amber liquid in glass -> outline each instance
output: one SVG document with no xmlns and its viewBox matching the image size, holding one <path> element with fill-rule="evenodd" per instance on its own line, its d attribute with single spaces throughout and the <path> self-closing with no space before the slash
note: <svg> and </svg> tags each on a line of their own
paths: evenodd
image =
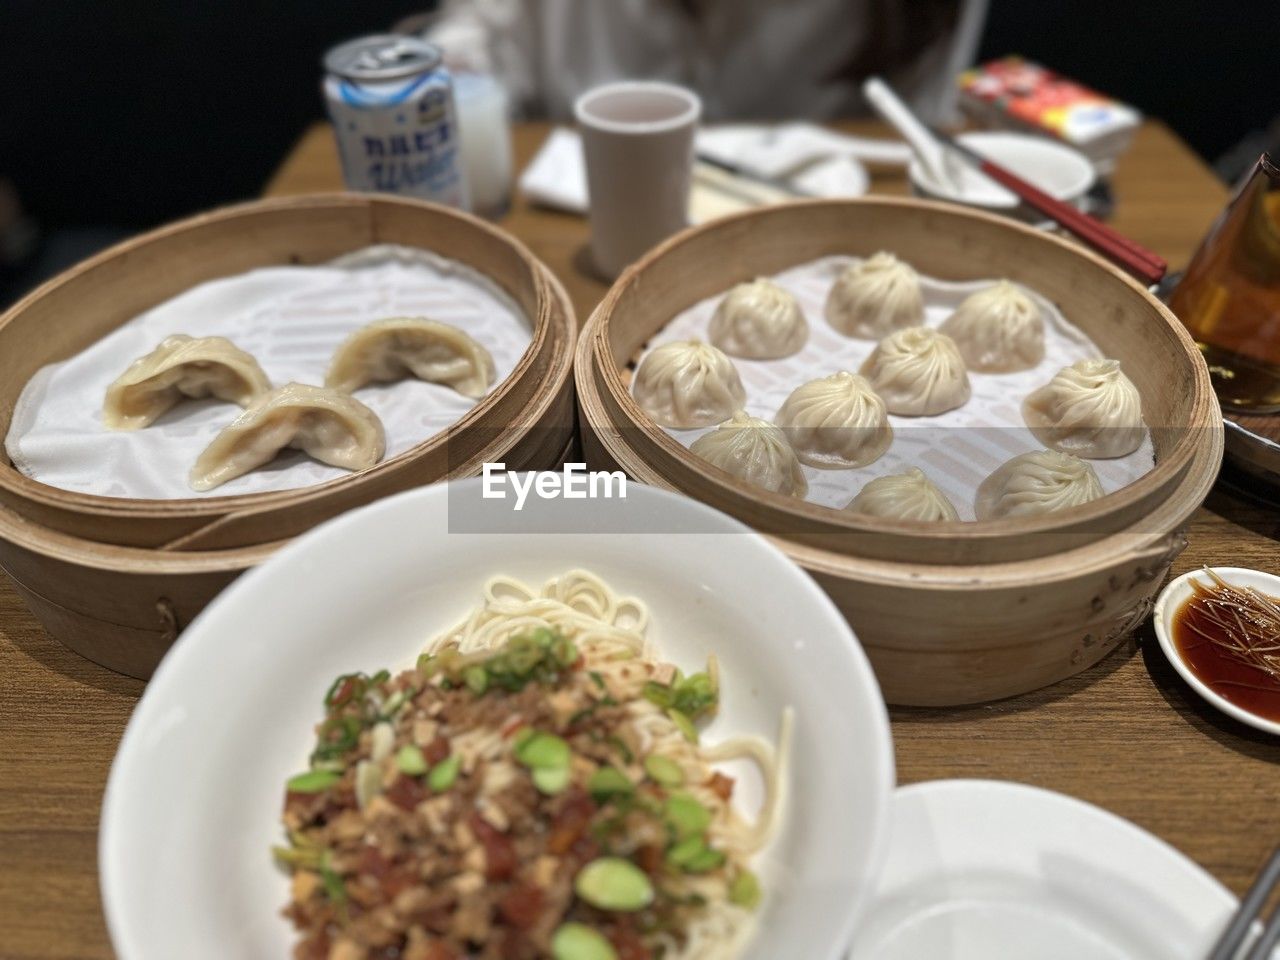
<svg viewBox="0 0 1280 960">
<path fill-rule="evenodd" d="M 1280 411 L 1280 170 L 1265 155 L 1205 240 L 1170 300 L 1170 307 L 1188 328 L 1206 358 L 1218 397 L 1224 405 L 1238 410 L 1259 413 Z"/>
</svg>

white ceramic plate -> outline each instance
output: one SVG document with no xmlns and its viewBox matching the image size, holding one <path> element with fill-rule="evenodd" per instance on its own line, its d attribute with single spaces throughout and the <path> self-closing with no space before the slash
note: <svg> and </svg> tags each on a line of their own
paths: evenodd
<svg viewBox="0 0 1280 960">
<path fill-rule="evenodd" d="M 810 579 L 759 534 L 691 499 L 629 483 L 627 499 L 530 501 L 516 514 L 508 501 L 481 500 L 479 480 L 412 491 L 339 518 L 304 536 L 234 584 L 191 625 L 161 665 L 130 722 L 113 766 L 104 803 L 99 855 L 105 909 L 113 943 L 122 960 L 286 960 L 294 935 L 279 912 L 287 899 L 287 879 L 272 863 L 268 848 L 279 841 L 283 781 L 305 763 L 325 688 L 341 672 L 410 665 L 424 641 L 478 603 L 483 580 L 500 572 L 538 583 L 578 566 L 587 568 L 650 605 L 659 649 L 676 664 L 697 668 L 716 651 L 724 678 L 722 712 L 707 732 L 708 743 L 738 732 L 774 737 L 783 707 L 793 705 L 796 715 L 785 827 L 758 865 L 770 893 L 749 959 L 836 958 L 845 947 L 879 861 L 893 778 L 892 747 L 884 704 L 865 657 L 839 612 Z"/>
<path fill-rule="evenodd" d="M 1171 847 L 1126 820 L 1079 800 L 1031 786 L 997 781 L 953 780 L 921 783 L 897 790 L 892 805 L 890 851 L 848 960 L 1196 960 L 1204 958 L 1236 905 L 1234 897 L 1206 872 Z"/>
<path fill-rule="evenodd" d="M 1191 579 L 1207 583 L 1208 579 L 1203 570 L 1195 570 L 1176 578 L 1165 587 L 1159 596 L 1153 612 L 1153 622 L 1160 646 L 1173 666 L 1193 690 L 1217 709 L 1255 728 L 1280 736 L 1280 723 L 1257 715 L 1237 705 L 1213 690 L 1196 675 L 1183 658 L 1173 639 L 1173 618 L 1186 599 L 1192 595 Z M 1248 568 L 1212 567 L 1215 572 L 1230 584 L 1243 587 L 1251 587 L 1264 594 L 1274 597 L 1280 596 L 1280 577 Z"/>
</svg>

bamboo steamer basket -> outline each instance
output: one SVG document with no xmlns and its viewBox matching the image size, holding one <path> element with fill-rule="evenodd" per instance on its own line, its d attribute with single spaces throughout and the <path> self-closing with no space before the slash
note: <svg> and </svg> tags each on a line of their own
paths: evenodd
<svg viewBox="0 0 1280 960">
<path fill-rule="evenodd" d="M 532 342 L 512 373 L 452 427 L 365 471 L 304 488 L 266 493 L 170 500 L 130 499 L 87 495 L 55 488 L 25 476 L 0 454 L 0 504 L 44 527 L 82 540 L 171 551 L 227 549 L 284 540 L 346 510 L 408 488 L 475 471 L 486 460 L 543 467 L 552 465 L 573 436 L 574 415 L 571 370 L 576 323 L 568 298 L 549 270 L 513 237 L 475 217 L 426 202 L 380 195 L 336 194 L 259 201 L 221 209 L 172 224 L 113 247 L 43 285 L 0 316 L 0 431 L 7 433 L 19 393 L 41 366 L 72 356 L 139 313 L 206 280 L 273 265 L 322 263 L 374 243 L 394 243 L 428 249 L 473 267 L 496 282 L 514 299 L 532 324 Z"/>
<path fill-rule="evenodd" d="M 287 540 L 228 549 L 166 550 L 106 544 L 75 537 L 43 526 L 0 505 L 0 565 L 45 630 L 73 651 L 110 669 L 142 679 L 148 679 L 166 651 L 195 616 L 237 576 L 266 559 Z M 576 457 L 577 442 L 574 436 L 565 447 L 553 455 L 535 444 L 524 461 L 509 461 L 510 469 L 550 469 Z M 480 471 L 478 460 L 459 465 L 452 476 L 472 476 Z"/>
<path fill-rule="evenodd" d="M 929 201 L 864 197 L 858 200 L 804 202 L 742 214 L 686 231 L 653 251 L 623 274 L 586 324 L 578 344 L 576 372 L 584 454 L 591 469 L 620 469 L 638 481 L 668 487 L 702 499 L 769 535 L 822 585 L 848 618 L 873 663 L 887 699 L 895 704 L 935 706 L 981 702 L 1035 690 L 1096 664 L 1144 619 L 1169 565 L 1182 548 L 1185 524 L 1211 488 L 1222 458 L 1222 423 L 1203 360 L 1176 318 L 1144 289 L 1106 262 L 1069 242 L 989 214 Z M 847 514 L 753 488 L 695 458 L 640 410 L 629 394 L 630 367 L 650 338 L 678 312 L 743 280 L 837 252 L 864 256 L 890 249 L 928 275 L 955 280 L 1006 276 L 1048 296 L 1109 355 L 1120 360 L 1141 394 L 1156 451 L 1156 466 L 1138 482 L 1092 503 L 1057 515 L 979 523 L 920 524 Z"/>
</svg>

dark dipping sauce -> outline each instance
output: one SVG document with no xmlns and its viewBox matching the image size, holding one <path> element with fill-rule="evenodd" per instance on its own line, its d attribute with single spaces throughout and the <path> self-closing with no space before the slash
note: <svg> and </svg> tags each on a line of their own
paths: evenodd
<svg viewBox="0 0 1280 960">
<path fill-rule="evenodd" d="M 1211 584 L 1206 583 L 1204 594 L 1192 594 L 1174 614 L 1172 634 L 1174 645 L 1185 662 L 1199 679 L 1213 691 L 1240 708 L 1265 719 L 1280 722 L 1280 677 L 1244 662 L 1227 648 L 1237 640 L 1222 625 L 1206 613 L 1205 596 L 1214 596 L 1217 592 Z M 1255 643 L 1267 643 L 1267 637 L 1260 630 L 1252 633 Z M 1271 603 L 1280 603 L 1280 599 L 1267 595 L 1259 594 Z"/>
</svg>

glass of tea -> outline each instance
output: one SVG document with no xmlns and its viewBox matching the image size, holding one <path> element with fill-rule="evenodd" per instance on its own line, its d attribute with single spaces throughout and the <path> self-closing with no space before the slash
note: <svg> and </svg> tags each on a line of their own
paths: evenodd
<svg viewBox="0 0 1280 960">
<path fill-rule="evenodd" d="M 1265 153 L 1209 232 L 1170 299 L 1170 307 L 1190 331 L 1206 359 L 1218 395 L 1224 406 L 1238 411 L 1260 413 L 1280 411 L 1280 167 Z"/>
</svg>

